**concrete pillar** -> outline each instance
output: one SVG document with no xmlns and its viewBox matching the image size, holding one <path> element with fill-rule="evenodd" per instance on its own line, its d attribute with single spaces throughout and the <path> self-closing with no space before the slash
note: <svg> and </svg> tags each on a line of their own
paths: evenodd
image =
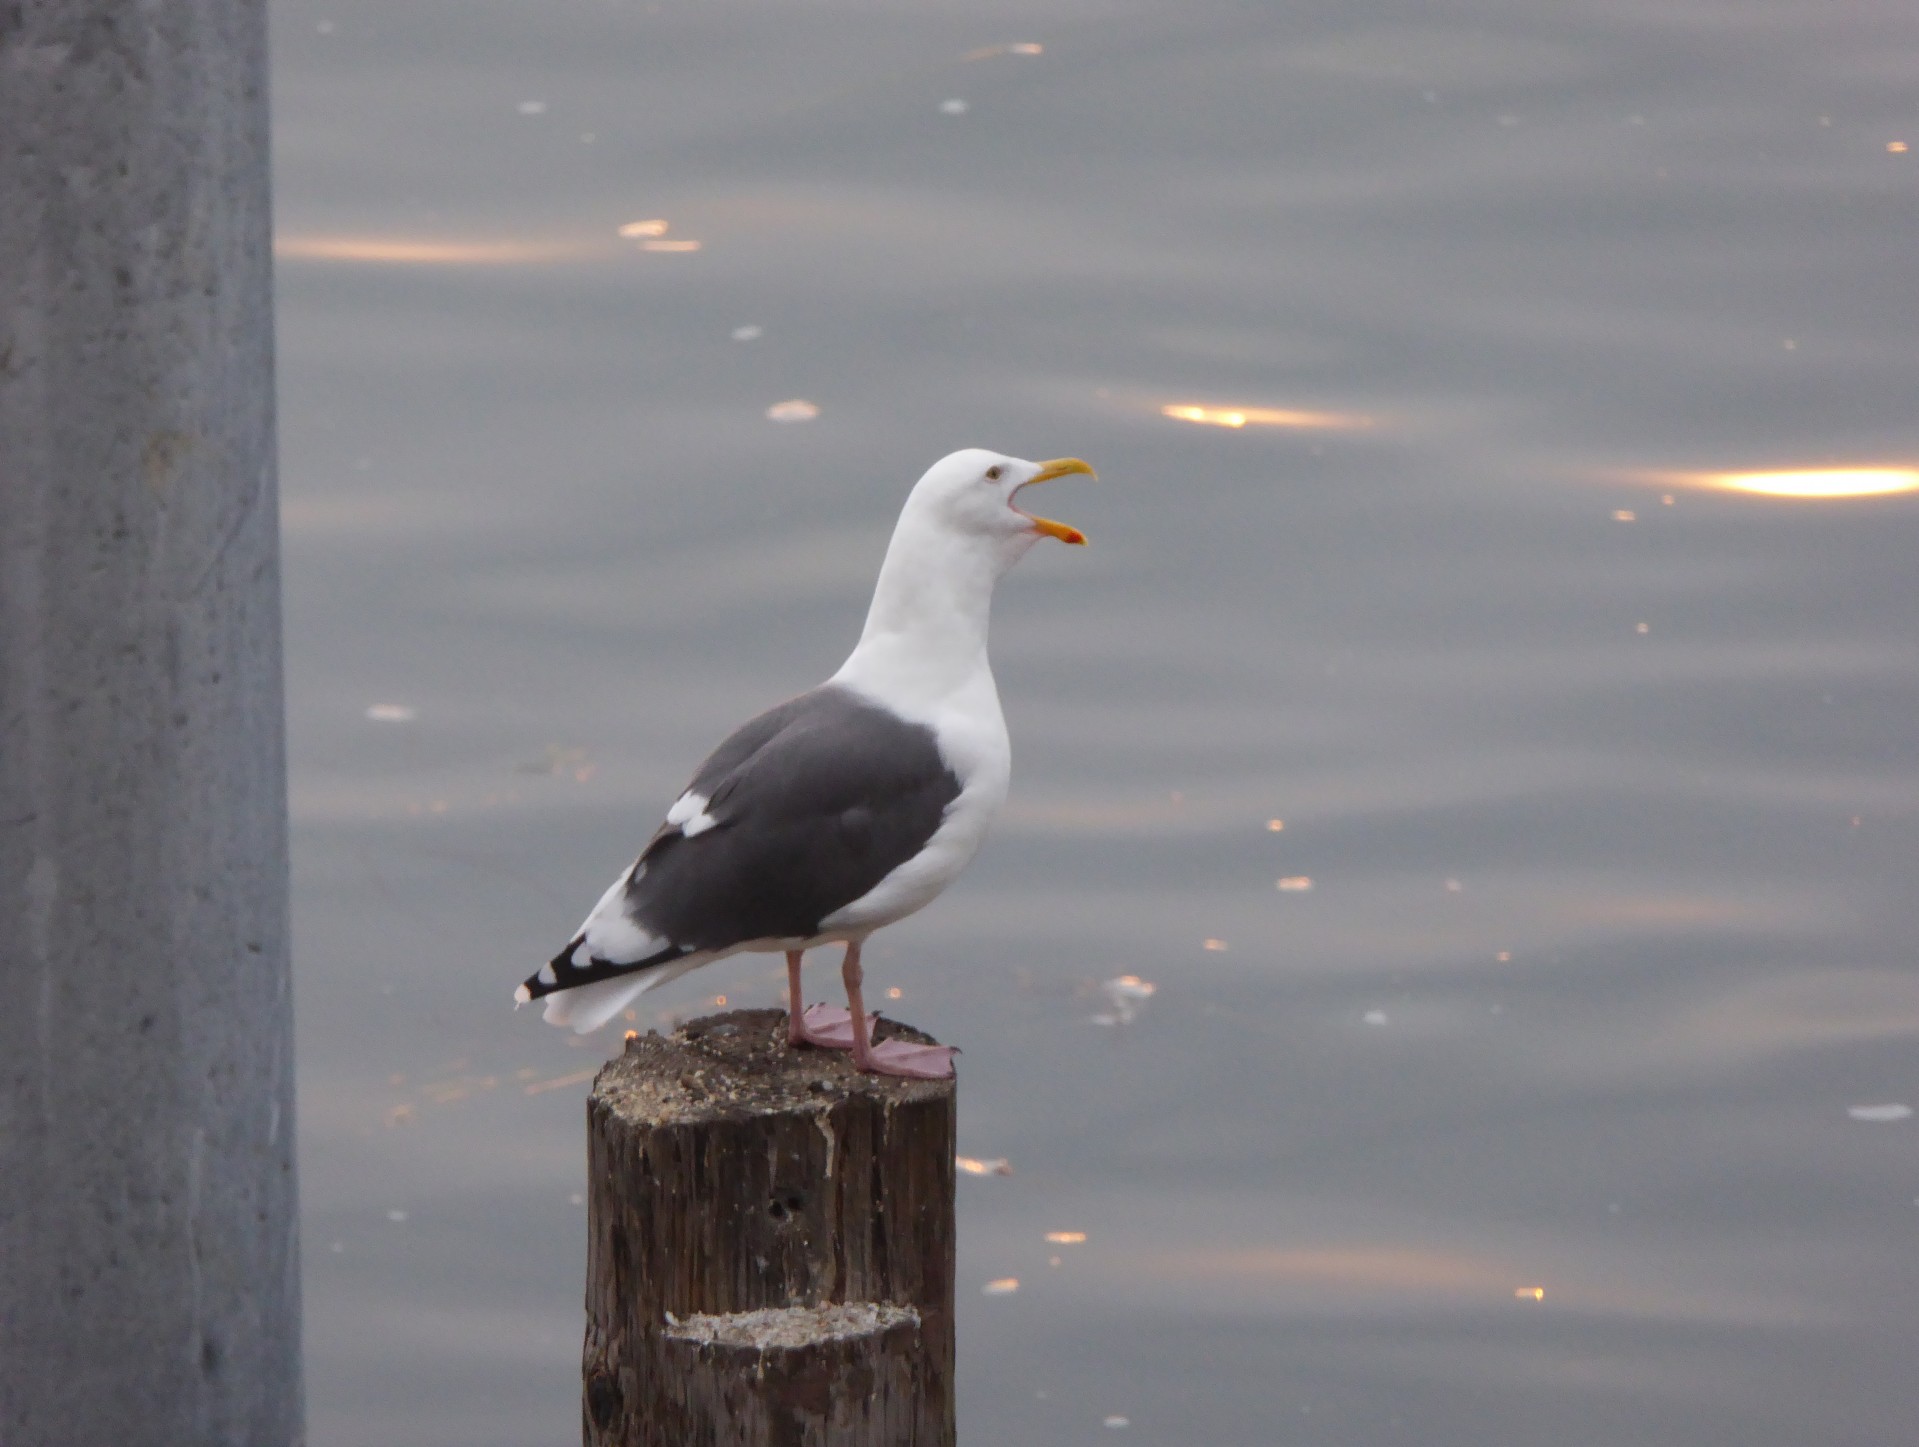
<svg viewBox="0 0 1919 1447">
<path fill-rule="evenodd" d="M 285 795 L 273 403 L 264 0 L 12 0 L 0 4 L 0 1439 L 9 1447 L 296 1443 L 302 1438 L 286 888 Z"/>
</svg>

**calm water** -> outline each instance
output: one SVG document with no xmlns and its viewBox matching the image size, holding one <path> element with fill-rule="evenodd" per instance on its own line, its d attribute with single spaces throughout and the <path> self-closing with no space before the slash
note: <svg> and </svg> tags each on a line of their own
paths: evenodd
<svg viewBox="0 0 1919 1447">
<path fill-rule="evenodd" d="M 1015 1174 L 961 1179 L 961 1425 L 968 1443 L 1401 1444 L 1411 1447 L 1878 1447 L 1913 1440 L 1919 1275 L 1919 1119 L 1854 1119 L 1855 1108 L 1919 1104 L 1918 495 L 1809 501 L 1702 488 L 1700 472 L 1918 464 L 1919 13 L 1905 0 L 1146 6 L 1106 0 L 950 5 L 282 0 L 276 7 L 281 338 L 311 1431 L 316 1447 L 516 1447 L 577 1439 L 585 1075 L 614 1042 L 575 1043 L 508 1005 L 511 986 L 558 945 L 726 727 L 829 673 L 852 643 L 895 508 L 924 465 L 959 445 L 1093 459 L 1103 480 L 1050 488 L 1042 509 L 1085 528 L 1093 547 L 1037 551 L 1001 589 L 993 651 L 1017 754 L 1013 806 L 963 883 L 868 951 L 869 977 L 911 1021 L 962 1045 L 962 1148 Z M 747 956 L 647 997 L 647 1016 L 777 999 L 777 961 Z M 1163 414 L 1167 405 L 1335 414 L 1222 427 Z M 1098 982 L 1129 974 L 1158 986 L 1120 1026 Z"/>
</svg>

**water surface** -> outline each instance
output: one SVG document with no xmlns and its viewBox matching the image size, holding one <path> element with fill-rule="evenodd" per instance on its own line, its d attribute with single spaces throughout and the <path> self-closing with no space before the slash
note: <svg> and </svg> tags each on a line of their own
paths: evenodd
<svg viewBox="0 0 1919 1447">
<path fill-rule="evenodd" d="M 1044 510 L 1088 531 L 1091 549 L 1041 548 L 1001 588 L 992 649 L 1016 747 L 1013 804 L 961 885 L 869 948 L 869 977 L 911 1021 L 963 1046 L 961 1149 L 1014 1171 L 961 1179 L 960 1427 L 970 1443 L 1883 1446 L 1911 1435 L 1919 1122 L 1848 1114 L 1918 1100 L 1918 496 L 1797 500 L 1702 485 L 1720 472 L 1916 465 L 1919 14 L 1900 4 L 1263 4 L 480 3 L 283 0 L 275 8 L 281 366 L 311 1435 L 316 1447 L 557 1444 L 577 1433 L 585 1079 L 616 1041 L 577 1042 L 508 1007 L 511 986 L 563 940 L 715 739 L 747 714 L 820 680 L 850 648 L 897 503 L 926 464 L 960 445 L 1092 459 L 1103 480 L 1050 487 Z M 778 997 L 777 960 L 741 957 L 650 996 L 639 1024 Z M 1119 1025 L 1100 982 L 1131 974 L 1157 988 Z"/>
</svg>

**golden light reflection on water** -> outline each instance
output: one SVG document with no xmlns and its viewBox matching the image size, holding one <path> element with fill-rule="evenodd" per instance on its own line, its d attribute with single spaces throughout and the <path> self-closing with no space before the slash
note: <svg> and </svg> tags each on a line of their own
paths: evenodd
<svg viewBox="0 0 1919 1447">
<path fill-rule="evenodd" d="M 1044 46 L 1039 42 L 1015 42 L 1006 44 L 998 44 L 981 47 L 963 54 L 960 59 L 967 62 L 976 61 L 1003 55 L 1036 56 L 1043 54 Z"/>
<path fill-rule="evenodd" d="M 584 247 L 568 243 L 506 241 L 471 241 L 399 237 L 302 235 L 277 236 L 274 249 L 279 259 L 366 264 L 468 266 L 529 264 L 577 258 L 587 253 Z"/>
<path fill-rule="evenodd" d="M 1817 1319 L 1816 1309 L 1799 1294 L 1767 1286 L 1729 1287 L 1718 1276 L 1752 1275 L 1736 1262 L 1701 1270 L 1631 1253 L 1595 1252 L 1568 1241 L 1550 1250 L 1566 1267 L 1549 1286 L 1525 1266 L 1498 1254 L 1391 1242 L 1342 1241 L 1303 1246 L 1212 1246 L 1139 1249 L 1124 1242 L 1131 1281 L 1161 1297 L 1185 1292 L 1215 1308 L 1236 1306 L 1266 1313 L 1484 1309 L 1509 1303 L 1541 1306 L 1551 1295 L 1563 1308 L 1583 1315 L 1663 1321 L 1805 1322 Z"/>
<path fill-rule="evenodd" d="M 977 1176 L 1011 1176 L 1014 1170 L 1006 1158 L 982 1159 L 961 1155 L 955 1157 L 956 1169 L 961 1173 Z"/>
<path fill-rule="evenodd" d="M 1919 981 L 1893 970 L 1826 970 L 1810 970 L 1755 982 L 1716 994 L 1676 1013 L 1647 1033 L 1645 1045 L 1635 1052 L 1631 1042 L 1615 1041 L 1615 1053 L 1639 1055 L 1634 1067 L 1642 1080 L 1657 1060 L 1683 1060 L 1685 1067 L 1704 1070 L 1725 1069 L 1765 1060 L 1884 1041 L 1919 1041 Z"/>
<path fill-rule="evenodd" d="M 1161 414 L 1172 419 L 1236 429 L 1252 426 L 1272 426 L 1299 429 L 1357 429 L 1373 426 L 1373 419 L 1357 414 L 1254 407 L 1217 407 L 1198 404 L 1167 404 L 1160 407 Z"/>
<path fill-rule="evenodd" d="M 1247 1281 L 1283 1282 L 1366 1294 L 1484 1296 L 1513 1278 L 1496 1263 L 1461 1254 L 1392 1245 L 1328 1245 L 1300 1248 L 1201 1248 L 1171 1253 L 1172 1257 L 1191 1278 L 1231 1275 Z"/>
<path fill-rule="evenodd" d="M 1750 896 L 1697 894 L 1594 888 L 1549 903 L 1547 916 L 1558 923 L 1586 926 L 1595 925 L 1628 929 L 1753 928 L 1780 927 L 1792 918 L 1776 896 L 1757 892 Z"/>
<path fill-rule="evenodd" d="M 1806 499 L 1838 499 L 1883 496 L 1919 490 L 1919 468 L 1894 466 L 1740 472 L 1698 472 L 1654 474 L 1651 479 L 1660 483 L 1781 498 Z"/>
</svg>

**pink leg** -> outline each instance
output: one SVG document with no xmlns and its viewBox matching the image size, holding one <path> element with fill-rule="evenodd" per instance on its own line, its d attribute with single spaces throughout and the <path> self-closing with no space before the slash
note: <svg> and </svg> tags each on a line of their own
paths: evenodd
<svg viewBox="0 0 1919 1447">
<path fill-rule="evenodd" d="M 863 973 L 860 961 L 860 944 L 849 941 L 843 963 L 843 980 L 848 998 L 852 1029 L 852 1049 L 856 1068 L 862 1072 L 931 1079 L 943 1079 L 953 1077 L 952 1047 L 923 1045 L 896 1039 L 871 1044 L 872 1026 L 865 1012 L 862 993 Z"/>
<path fill-rule="evenodd" d="M 805 1036 L 802 1018 L 804 1011 L 801 980 L 802 951 L 786 951 L 789 992 L 789 1023 L 788 1042 L 792 1047 L 803 1043 Z"/>
<path fill-rule="evenodd" d="M 836 1007 L 817 1005 L 809 1009 L 804 1007 L 801 980 L 802 951 L 786 951 L 789 989 L 789 1015 L 788 1044 L 794 1048 L 806 1044 L 825 1048 L 853 1049 L 853 1037 L 850 1013 Z"/>
</svg>

